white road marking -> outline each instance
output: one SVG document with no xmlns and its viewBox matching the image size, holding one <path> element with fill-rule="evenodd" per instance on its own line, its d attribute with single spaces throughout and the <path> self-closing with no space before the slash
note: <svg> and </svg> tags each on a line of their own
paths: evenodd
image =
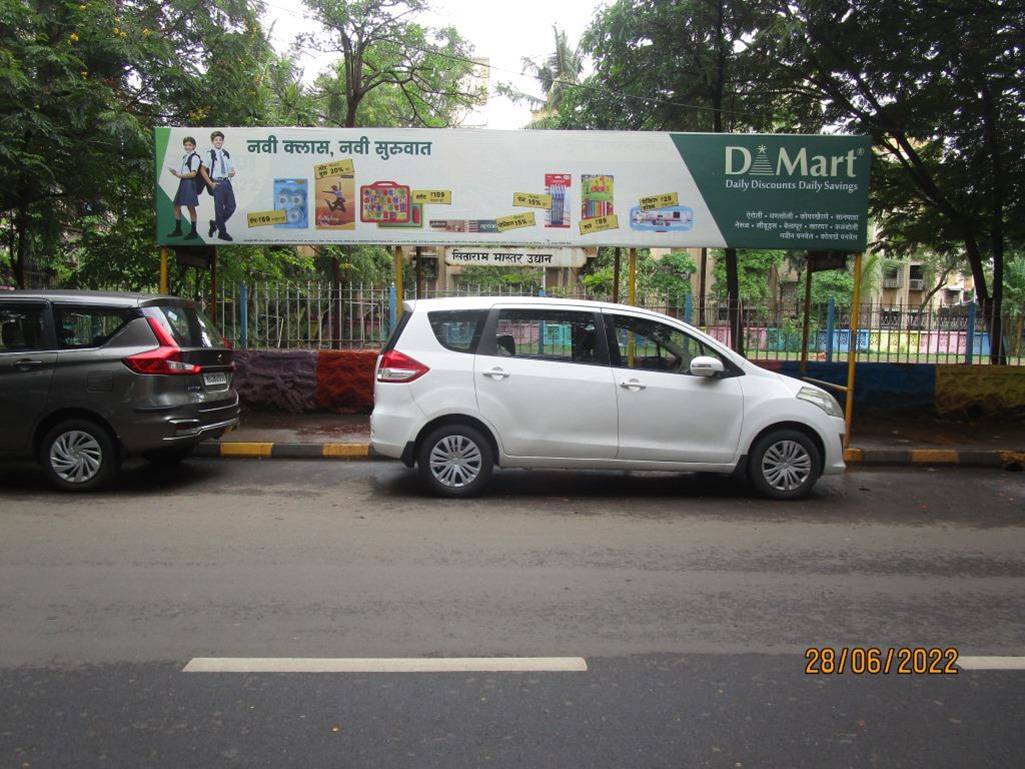
<svg viewBox="0 0 1025 769">
<path fill-rule="evenodd" d="M 192 658 L 182 672 L 255 673 L 381 673 L 406 672 L 587 672 L 587 663 L 582 657 L 484 657 L 480 658 Z"/>
<path fill-rule="evenodd" d="M 973 656 L 959 656 L 956 664 L 961 668 L 967 670 L 1025 670 L 1025 657 Z"/>
</svg>

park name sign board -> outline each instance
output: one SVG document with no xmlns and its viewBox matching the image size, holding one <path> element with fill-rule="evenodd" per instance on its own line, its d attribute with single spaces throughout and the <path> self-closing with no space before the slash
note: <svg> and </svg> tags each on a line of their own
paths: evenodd
<svg viewBox="0 0 1025 769">
<path fill-rule="evenodd" d="M 451 129 L 159 127 L 155 129 L 157 240 L 161 245 L 240 244 L 378 244 L 557 248 L 606 246 L 641 247 L 723 247 L 862 251 L 866 244 L 871 139 L 863 136 Z M 180 179 L 201 164 L 205 167 L 196 178 Z M 189 224 L 194 210 L 199 223 L 194 232 Z M 217 186 L 212 193 L 202 174 Z"/>
<path fill-rule="evenodd" d="M 445 249 L 445 263 L 450 266 L 503 266 L 559 268 L 580 268 L 586 263 L 586 254 L 583 249 L 571 248 L 508 248 L 467 246 L 469 247 L 450 247 Z"/>
</svg>

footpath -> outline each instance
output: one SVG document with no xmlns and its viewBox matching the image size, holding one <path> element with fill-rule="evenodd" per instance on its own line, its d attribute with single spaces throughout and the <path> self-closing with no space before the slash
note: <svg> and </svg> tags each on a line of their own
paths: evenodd
<svg viewBox="0 0 1025 769">
<path fill-rule="evenodd" d="M 867 417 L 855 421 L 845 459 L 849 465 L 894 466 L 929 465 L 956 465 L 974 467 L 1001 467 L 1013 470 L 1025 469 L 1025 424 L 1018 420 L 1001 422 L 929 417 Z M 252 413 L 243 413 L 240 427 L 216 441 L 208 441 L 197 447 L 197 456 L 303 459 L 317 458 L 355 460 L 374 458 L 369 443 L 369 419 L 367 415 Z"/>
</svg>

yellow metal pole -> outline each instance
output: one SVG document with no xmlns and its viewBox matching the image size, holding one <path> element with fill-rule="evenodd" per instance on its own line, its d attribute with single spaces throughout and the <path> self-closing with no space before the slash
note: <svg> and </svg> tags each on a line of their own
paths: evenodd
<svg viewBox="0 0 1025 769">
<path fill-rule="evenodd" d="M 159 292 L 162 294 L 168 294 L 168 267 L 169 249 L 166 247 L 161 247 L 160 252 Z"/>
<path fill-rule="evenodd" d="M 636 248 L 631 248 L 629 252 L 628 271 L 628 304 L 632 306 L 636 305 Z"/>
<path fill-rule="evenodd" d="M 401 246 L 394 246 L 394 263 L 393 267 L 396 292 L 396 301 L 399 315 L 401 314 L 404 297 L 403 270 L 403 265 L 402 250 Z"/>
<path fill-rule="evenodd" d="M 849 445 L 852 429 L 854 394 L 854 388 L 860 303 L 860 287 L 862 274 L 862 255 L 859 251 L 855 256 L 854 280 L 850 326 L 847 386 L 845 406 L 845 420 L 846 426 L 844 440 L 844 448 Z"/>
</svg>

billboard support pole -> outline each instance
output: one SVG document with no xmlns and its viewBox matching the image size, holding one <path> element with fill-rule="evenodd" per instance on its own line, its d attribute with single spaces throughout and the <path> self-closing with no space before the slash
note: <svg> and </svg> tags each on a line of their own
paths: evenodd
<svg viewBox="0 0 1025 769">
<path fill-rule="evenodd" d="M 629 252 L 628 296 L 628 304 L 632 306 L 636 305 L 636 248 L 631 248 Z"/>
<path fill-rule="evenodd" d="M 415 279 L 416 289 L 415 298 L 418 299 L 422 298 L 423 288 L 422 254 L 422 246 L 415 246 L 415 253 L 416 264 L 415 271 Z"/>
<path fill-rule="evenodd" d="M 859 251 L 855 256 L 854 280 L 849 338 L 848 370 L 846 388 L 846 399 L 844 413 L 846 427 L 844 437 L 844 448 L 849 445 L 851 436 L 853 415 L 855 371 L 857 349 L 860 300 L 860 291 L 862 272 L 862 255 Z"/>
<path fill-rule="evenodd" d="M 160 262 L 159 285 L 159 292 L 165 295 L 169 293 L 168 288 L 168 268 L 169 250 L 166 246 L 160 248 Z"/>
<path fill-rule="evenodd" d="M 398 307 L 401 308 L 404 300 L 403 267 L 402 247 L 397 245 L 393 249 L 393 259 L 394 281 Z"/>
</svg>

